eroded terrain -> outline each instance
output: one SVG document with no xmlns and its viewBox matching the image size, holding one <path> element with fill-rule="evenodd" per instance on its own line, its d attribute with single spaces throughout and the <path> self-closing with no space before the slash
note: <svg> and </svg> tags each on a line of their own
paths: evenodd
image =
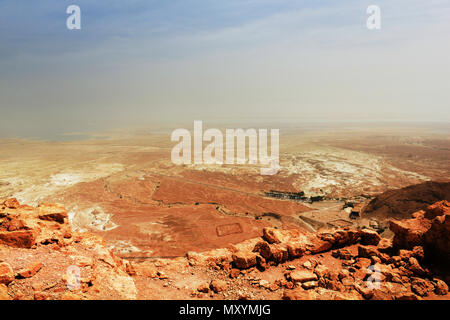
<svg viewBox="0 0 450 320">
<path fill-rule="evenodd" d="M 447 132 L 435 132 L 432 127 L 387 127 L 380 128 L 322 128 L 318 130 L 298 131 L 294 128 L 281 129 L 280 148 L 281 171 L 273 176 L 260 176 L 258 166 L 242 165 L 174 165 L 170 160 L 170 133 L 112 133 L 108 138 L 66 142 L 55 142 L 20 140 L 4 140 L 0 142 L 3 152 L 0 157 L 0 193 L 3 198 L 15 197 L 21 202 L 36 205 L 43 202 L 57 202 L 65 204 L 74 229 L 78 231 L 92 231 L 105 238 L 108 246 L 118 255 L 132 259 L 143 257 L 180 257 L 193 250 L 200 251 L 220 248 L 258 236 L 264 227 L 271 226 L 283 229 L 296 228 L 312 232 L 332 226 L 375 226 L 386 229 L 386 219 L 378 216 L 377 221 L 360 215 L 361 208 L 374 196 L 384 191 L 432 180 L 450 180 L 450 140 Z M 289 198 L 290 194 L 304 194 L 302 199 Z"/>
</svg>

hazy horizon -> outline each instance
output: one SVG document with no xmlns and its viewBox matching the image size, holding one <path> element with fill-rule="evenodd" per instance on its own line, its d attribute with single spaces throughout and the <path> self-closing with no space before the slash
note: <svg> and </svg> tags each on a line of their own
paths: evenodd
<svg viewBox="0 0 450 320">
<path fill-rule="evenodd" d="M 90 132 L 160 123 L 233 120 L 239 122 L 269 119 L 290 122 L 370 122 L 374 121 L 429 122 L 450 122 L 450 42 L 450 4 L 446 1 L 347 1 L 340 3 L 325 1 L 266 0 L 256 1 L 202 1 L 198 0 L 172 1 L 66 1 L 46 0 L 30 3 L 2 0 L 0 6 L 0 137 L 33 137 L 74 132 Z M 81 7 L 82 30 L 67 30 L 66 25 L 66 8 L 73 3 Z M 373 4 L 381 7 L 381 30 L 368 30 L 366 7 Z"/>
</svg>

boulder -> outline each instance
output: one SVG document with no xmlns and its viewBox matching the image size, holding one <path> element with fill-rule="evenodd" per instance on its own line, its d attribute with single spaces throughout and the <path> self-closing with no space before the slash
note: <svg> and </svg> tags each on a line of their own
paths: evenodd
<svg viewBox="0 0 450 320">
<path fill-rule="evenodd" d="M 13 270 L 9 264 L 5 262 L 1 262 L 3 263 L 0 263 L 0 284 L 6 284 L 6 285 L 10 283 L 15 279 Z"/>
<path fill-rule="evenodd" d="M 278 264 L 287 261 L 289 256 L 287 246 L 284 244 L 271 244 L 270 247 L 271 256 L 270 260 L 271 260 Z"/>
<path fill-rule="evenodd" d="M 371 296 L 370 300 L 393 300 L 393 298 L 390 292 L 387 292 L 387 290 L 374 289 Z"/>
<path fill-rule="evenodd" d="M 269 261 L 273 261 L 278 264 L 287 261 L 289 257 L 288 248 L 286 244 L 278 243 L 280 244 L 270 244 L 264 241 L 260 241 L 254 246 L 253 252 L 258 252 L 265 260 Z"/>
<path fill-rule="evenodd" d="M 398 254 L 399 254 L 400 259 L 404 261 L 408 261 L 409 259 L 409 258 L 413 257 L 413 251 L 411 250 L 400 249 Z"/>
<path fill-rule="evenodd" d="M 192 266 L 196 265 L 200 265 L 210 263 L 221 263 L 219 264 L 230 263 L 232 260 L 232 253 L 229 249 L 225 248 L 219 248 L 221 249 L 216 249 L 206 252 L 201 252 L 201 253 L 190 251 L 186 253 L 186 256 L 190 265 Z"/>
<path fill-rule="evenodd" d="M 434 292 L 439 295 L 444 295 L 448 294 L 449 290 L 448 286 L 444 281 L 435 278 L 434 280 L 433 278 L 434 285 L 435 283 L 435 288 Z"/>
<path fill-rule="evenodd" d="M 336 258 L 339 258 L 343 260 L 350 260 L 353 258 L 353 254 L 347 249 L 343 248 L 345 249 L 339 249 L 332 252 L 332 256 Z"/>
<path fill-rule="evenodd" d="M 314 273 L 319 277 L 325 277 L 329 274 L 329 270 L 326 266 L 322 265 L 318 265 L 314 270 Z"/>
<path fill-rule="evenodd" d="M 355 279 L 353 277 L 349 276 L 342 278 L 341 281 L 344 286 L 351 287 L 354 285 L 355 281 Z"/>
<path fill-rule="evenodd" d="M 373 277 L 377 278 L 380 281 L 391 281 L 394 277 L 396 274 L 395 270 L 389 265 L 381 264 L 375 264 L 373 269 L 372 272 L 374 272 L 375 271 L 381 273 L 377 275 L 373 275 Z"/>
<path fill-rule="evenodd" d="M 256 257 L 257 263 L 257 267 L 261 270 L 263 271 L 267 269 L 268 268 L 268 264 L 266 260 L 267 259 L 264 259 L 261 255 L 257 255 Z"/>
<path fill-rule="evenodd" d="M 345 287 L 342 283 L 335 279 L 331 279 L 323 278 L 319 280 L 318 285 L 321 287 L 334 291 L 338 291 L 342 292 L 345 291 Z"/>
<path fill-rule="evenodd" d="M 210 288 L 216 293 L 217 293 L 221 292 L 226 291 L 228 286 L 226 282 L 222 280 L 212 280 L 210 284 Z"/>
<path fill-rule="evenodd" d="M 370 299 L 372 298 L 374 294 L 374 290 L 372 288 L 366 287 L 368 286 L 364 283 L 355 283 L 354 287 L 356 291 L 362 295 L 365 299 Z"/>
<path fill-rule="evenodd" d="M 425 279 L 417 278 L 413 278 L 412 282 L 411 283 L 411 290 L 416 294 L 422 297 L 427 296 L 432 292 L 434 291 L 434 287 L 433 283 Z"/>
<path fill-rule="evenodd" d="M 418 300 L 422 298 L 419 297 L 413 293 L 411 292 L 407 292 L 409 293 L 406 293 L 396 297 L 395 299 L 397 300 L 412 301 Z"/>
<path fill-rule="evenodd" d="M 295 283 L 300 282 L 300 283 L 312 281 L 316 281 L 318 278 L 316 274 L 308 270 L 295 270 L 290 273 L 290 277 L 293 282 Z"/>
<path fill-rule="evenodd" d="M 273 292 L 273 291 L 277 291 L 279 289 L 279 285 L 275 283 L 272 283 L 271 285 L 270 283 L 269 290 Z"/>
<path fill-rule="evenodd" d="M 353 277 L 358 280 L 362 281 L 368 277 L 369 275 L 367 270 L 369 269 L 363 267 L 357 270 L 353 273 Z"/>
<path fill-rule="evenodd" d="M 408 261 L 408 264 L 407 269 L 408 269 L 414 273 L 421 276 L 426 275 L 426 271 L 421 267 L 417 259 L 413 257 L 410 257 Z"/>
<path fill-rule="evenodd" d="M 360 234 L 358 231 L 351 229 L 345 229 L 341 230 L 338 230 L 332 233 L 333 241 L 330 242 L 332 242 L 334 247 L 342 247 L 352 245 L 356 243 L 360 240 Z"/>
<path fill-rule="evenodd" d="M 263 228 L 263 238 L 268 242 L 271 244 L 275 243 L 279 243 L 283 242 L 284 237 L 285 238 L 281 231 L 271 227 L 267 227 Z"/>
<path fill-rule="evenodd" d="M 359 233 L 361 240 L 361 244 L 366 245 L 378 245 L 381 239 L 381 237 L 376 231 L 368 229 L 363 229 L 359 231 Z"/>
<path fill-rule="evenodd" d="M 270 259 L 272 254 L 271 251 L 270 244 L 265 241 L 259 241 L 255 246 L 253 250 L 253 252 L 255 252 L 259 253 L 262 257 L 266 259 Z"/>
<path fill-rule="evenodd" d="M 302 288 L 306 290 L 312 289 L 317 287 L 318 286 L 318 282 L 316 281 L 310 281 L 302 283 Z"/>
<path fill-rule="evenodd" d="M 8 293 L 8 289 L 5 284 L 0 284 L 0 299 L 1 301 L 6 300 L 11 300 L 11 298 Z"/>
<path fill-rule="evenodd" d="M 84 297 L 80 294 L 69 292 L 67 292 L 63 294 L 60 299 L 64 301 L 71 301 L 80 300 L 84 300 Z"/>
<path fill-rule="evenodd" d="M 424 246 L 426 249 L 426 255 L 432 259 L 447 264 L 447 267 L 450 267 L 450 214 L 446 213 L 445 215 L 436 217 L 432 221 L 431 227 L 427 231 L 424 235 Z"/>
<path fill-rule="evenodd" d="M 22 248 L 31 248 L 35 243 L 36 236 L 34 230 L 20 230 L 18 231 L 11 231 L 13 232 L 5 231 L 0 231 L 0 244 L 1 244 L 13 247 Z"/>
<path fill-rule="evenodd" d="M 331 249 L 333 244 L 331 242 L 317 238 L 313 238 L 311 242 L 306 247 L 311 253 L 315 254 L 327 251 Z"/>
<path fill-rule="evenodd" d="M 135 269 L 133 264 L 129 261 L 124 261 L 125 272 L 129 275 L 132 276 L 136 276 L 137 274 L 136 270 Z M 93 263 L 92 259 L 83 261 L 83 266 L 92 266 L 93 264 Z"/>
<path fill-rule="evenodd" d="M 236 267 L 240 269 L 247 269 L 256 265 L 257 261 L 257 254 L 253 252 L 245 251 L 239 251 L 232 255 L 232 257 L 233 261 Z"/>
<path fill-rule="evenodd" d="M 241 271 L 239 269 L 233 268 L 230 271 L 230 278 L 236 278 L 240 275 Z"/>
<path fill-rule="evenodd" d="M 43 265 L 41 262 L 35 262 L 31 264 L 22 269 L 17 272 L 17 277 L 22 278 L 29 278 L 33 276 L 38 272 L 39 272 Z"/>
<path fill-rule="evenodd" d="M 372 262 L 369 258 L 365 258 L 361 257 L 359 259 L 358 257 L 354 266 L 358 268 L 358 269 L 367 268 L 372 264 Z"/>
<path fill-rule="evenodd" d="M 377 257 L 381 254 L 375 246 L 368 246 L 358 245 L 358 256 L 361 257 L 366 258 L 370 258 L 373 256 Z"/>
<path fill-rule="evenodd" d="M 306 251 L 306 244 L 305 242 L 300 240 L 295 240 L 297 241 L 289 241 L 287 244 L 288 253 L 290 258 L 293 259 L 300 257 L 304 255 Z"/>
<path fill-rule="evenodd" d="M 16 218 L 18 217 L 8 217 L 1 225 L 2 228 L 7 230 L 8 231 L 17 231 L 26 229 L 30 229 L 26 226 L 26 223 L 21 219 Z"/>
<path fill-rule="evenodd" d="M 3 202 L 3 205 L 6 207 L 11 209 L 15 209 L 19 208 L 20 205 L 17 199 L 15 198 L 10 198 Z"/>
<path fill-rule="evenodd" d="M 200 284 L 197 288 L 197 291 L 200 292 L 204 293 L 208 293 L 210 288 L 210 284 L 206 283 L 204 283 Z"/>
<path fill-rule="evenodd" d="M 432 220 L 433 219 L 438 216 L 440 216 L 446 214 L 450 214 L 450 202 L 445 200 L 442 200 L 444 201 L 437 202 L 427 207 L 425 211 L 425 218 Z"/>
<path fill-rule="evenodd" d="M 393 245 L 399 249 L 412 249 L 415 247 L 423 247 L 423 253 L 418 252 L 414 253 L 420 261 L 421 256 L 437 261 L 441 264 L 445 264 L 450 265 L 450 212 L 448 209 L 449 201 L 441 201 L 428 207 L 424 214 L 415 215 L 414 219 L 394 220 L 390 220 L 390 227 L 394 234 Z M 398 254 L 404 259 L 406 258 L 403 254 Z"/>
<path fill-rule="evenodd" d="M 424 250 L 422 246 L 415 246 L 412 251 L 412 253 L 413 257 L 417 258 L 419 261 L 424 259 L 425 258 L 425 254 Z"/>
<path fill-rule="evenodd" d="M 378 250 L 381 252 L 388 252 L 392 251 L 393 247 L 393 244 L 392 239 L 390 239 L 382 238 L 377 245 Z"/>
<path fill-rule="evenodd" d="M 393 220 L 390 220 L 390 228 L 394 233 L 393 246 L 400 248 L 410 249 L 415 246 L 419 246 L 423 244 L 424 240 L 424 234 L 430 229 L 431 225 L 431 221 L 423 218 L 417 219 Z"/>
<path fill-rule="evenodd" d="M 134 265 L 134 269 L 137 275 L 140 276 L 148 278 L 157 278 L 158 276 L 158 271 L 155 265 L 153 264 L 151 264 L 146 261 L 147 262 L 137 263 Z"/>
<path fill-rule="evenodd" d="M 63 224 L 65 219 L 69 216 L 68 215 L 63 205 L 59 204 L 42 204 L 38 206 L 39 210 L 39 217 L 41 220 L 54 221 L 59 222 L 57 223 Z"/>
<path fill-rule="evenodd" d="M 270 282 L 266 280 L 263 279 L 258 282 L 260 283 L 258 283 L 260 287 L 268 289 L 270 286 Z"/>
<path fill-rule="evenodd" d="M 285 290 L 282 297 L 283 300 L 313 300 L 314 298 L 313 294 L 312 296 L 310 292 L 311 291 L 307 291 L 300 287 L 299 287 L 292 290 Z"/>
<path fill-rule="evenodd" d="M 35 292 L 34 295 L 34 300 L 40 300 L 38 301 L 45 300 L 51 300 L 51 295 L 45 292 Z"/>
</svg>

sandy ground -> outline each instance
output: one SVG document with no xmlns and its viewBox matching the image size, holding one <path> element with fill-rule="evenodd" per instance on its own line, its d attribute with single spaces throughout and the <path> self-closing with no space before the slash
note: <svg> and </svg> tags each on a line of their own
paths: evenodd
<svg viewBox="0 0 450 320">
<path fill-rule="evenodd" d="M 355 223 L 348 218 L 348 212 L 343 210 L 344 199 L 365 199 L 384 191 L 434 179 L 450 179 L 450 136 L 446 133 L 435 133 L 432 127 L 391 127 L 325 129 L 305 132 L 291 128 L 280 131 L 280 172 L 273 176 L 261 176 L 257 165 L 174 165 L 170 160 L 171 143 L 170 134 L 116 133 L 105 139 L 65 142 L 57 142 L 22 140 L 0 140 L 0 198 L 15 197 L 21 202 L 36 205 L 44 201 L 65 203 L 74 228 L 80 231 L 93 230 L 106 238 L 109 246 L 122 256 L 180 256 L 190 250 L 209 250 L 254 237 L 259 234 L 264 226 L 270 225 L 282 228 L 294 226 L 312 231 L 309 218 L 325 223 L 340 219 Z M 312 204 L 269 198 L 263 193 L 270 190 L 289 192 L 305 192 L 306 196 L 319 195 L 326 197 L 328 202 Z"/>
</svg>

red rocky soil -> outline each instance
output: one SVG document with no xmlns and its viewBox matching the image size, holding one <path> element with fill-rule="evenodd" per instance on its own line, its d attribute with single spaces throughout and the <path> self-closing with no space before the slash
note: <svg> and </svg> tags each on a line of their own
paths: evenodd
<svg viewBox="0 0 450 320">
<path fill-rule="evenodd" d="M 100 237 L 86 233 L 73 233 L 67 219 L 67 214 L 63 206 L 55 204 L 44 204 L 36 208 L 25 205 L 21 205 L 14 199 L 10 199 L 0 204 L 0 299 L 34 299 L 38 300 L 59 299 L 135 299 L 137 294 L 134 282 L 127 272 L 131 264 L 115 256 L 106 248 L 104 240 Z M 74 280 L 71 271 L 75 269 L 79 271 Z M 72 290 L 68 289 L 72 283 Z"/>
<path fill-rule="evenodd" d="M 318 233 L 308 233 L 299 229 L 281 230 L 271 227 L 265 227 L 261 236 L 219 249 L 201 252 L 188 252 L 185 256 L 171 259 L 155 258 L 129 262 L 116 256 L 105 247 L 105 242 L 101 237 L 87 233 L 72 232 L 64 207 L 56 204 L 44 204 L 36 208 L 20 204 L 13 198 L 0 203 L 0 299 L 7 299 L 449 299 L 448 286 L 450 280 L 448 262 L 444 257 L 449 257 L 450 227 L 450 202 L 441 201 L 413 214 L 411 219 L 391 221 L 390 226 L 395 235 L 393 240 L 384 239 L 376 232 L 370 229 L 332 229 Z M 81 271 L 75 282 L 71 273 L 73 269 Z"/>
<path fill-rule="evenodd" d="M 78 217 L 96 210 L 111 214 L 115 227 L 107 229 L 91 228 L 90 223 L 84 223 L 83 227 L 103 237 L 120 257 L 169 257 L 184 256 L 187 251 L 194 250 L 204 251 L 222 247 L 259 236 L 263 228 L 275 224 L 291 227 L 296 225 L 291 216 L 302 212 L 314 210 L 298 202 L 269 198 L 255 192 L 249 192 L 238 189 L 232 189 L 236 183 L 236 178 L 226 180 L 224 175 L 211 175 L 214 179 L 219 176 L 222 180 L 212 182 L 208 180 L 208 174 L 196 176 L 194 172 L 189 174 L 191 178 L 204 179 L 199 181 L 190 180 L 185 178 L 151 174 L 135 177 L 114 176 L 77 184 L 46 200 L 69 203 L 69 211 L 77 212 Z M 93 215 L 89 215 L 86 219 L 88 222 Z M 128 248 L 135 247 L 134 251 Z M 225 181 L 222 187 L 221 181 Z"/>
</svg>

